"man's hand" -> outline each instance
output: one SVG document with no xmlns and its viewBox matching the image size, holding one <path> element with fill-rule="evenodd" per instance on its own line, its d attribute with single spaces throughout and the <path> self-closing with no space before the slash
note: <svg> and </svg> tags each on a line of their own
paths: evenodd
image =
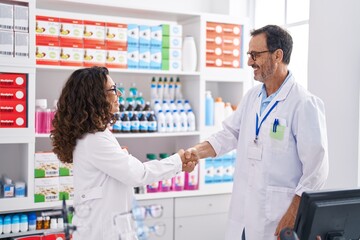
<svg viewBox="0 0 360 240">
<path fill-rule="evenodd" d="M 183 164 L 182 166 L 182 170 L 188 172 L 189 172 L 193 171 L 198 162 L 199 159 L 197 151 L 195 148 L 190 148 L 185 151 L 182 149 L 179 150 L 178 153 L 180 156 Z"/>
<path fill-rule="evenodd" d="M 281 219 L 278 225 L 274 234 L 276 236 L 279 238 L 280 231 L 285 228 L 289 228 L 293 229 L 294 227 L 296 217 L 301 197 L 295 195 L 288 209 L 284 215 Z"/>
</svg>

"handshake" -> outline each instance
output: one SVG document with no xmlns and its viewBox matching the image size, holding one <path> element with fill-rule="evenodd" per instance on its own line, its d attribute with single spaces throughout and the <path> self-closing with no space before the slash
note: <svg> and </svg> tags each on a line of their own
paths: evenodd
<svg viewBox="0 0 360 240">
<path fill-rule="evenodd" d="M 180 155 L 182 163 L 182 171 L 191 172 L 193 171 L 199 160 L 200 159 L 199 156 L 198 150 L 194 147 L 193 147 L 186 150 L 182 149 L 179 150 L 178 153 Z"/>
</svg>

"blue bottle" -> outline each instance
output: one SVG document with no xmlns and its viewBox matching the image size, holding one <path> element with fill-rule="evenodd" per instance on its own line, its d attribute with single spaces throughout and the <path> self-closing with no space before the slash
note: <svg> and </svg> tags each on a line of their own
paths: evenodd
<svg viewBox="0 0 360 240">
<path fill-rule="evenodd" d="M 208 126 L 213 126 L 214 124 L 214 100 L 212 96 L 210 91 L 206 91 L 205 111 L 205 125 Z"/>
</svg>

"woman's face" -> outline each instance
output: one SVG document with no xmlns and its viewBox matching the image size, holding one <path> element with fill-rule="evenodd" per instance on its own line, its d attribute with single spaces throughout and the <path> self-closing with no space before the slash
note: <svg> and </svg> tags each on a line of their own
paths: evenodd
<svg viewBox="0 0 360 240">
<path fill-rule="evenodd" d="M 121 94 L 119 90 L 118 91 L 114 82 L 110 76 L 108 74 L 105 89 L 107 95 L 107 99 L 111 106 L 110 109 L 111 113 L 115 113 L 119 111 L 119 106 L 118 97 L 122 95 Z"/>
</svg>

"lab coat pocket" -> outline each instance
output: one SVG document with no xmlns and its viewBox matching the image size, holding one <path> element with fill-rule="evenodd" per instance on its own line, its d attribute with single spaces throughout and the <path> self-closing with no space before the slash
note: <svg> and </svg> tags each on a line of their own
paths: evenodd
<svg viewBox="0 0 360 240">
<path fill-rule="evenodd" d="M 282 187 L 268 186 L 266 190 L 266 203 L 265 210 L 266 218 L 271 221 L 279 221 L 281 218 L 285 213 L 290 204 L 295 193 L 295 189 L 284 187 Z"/>
<path fill-rule="evenodd" d="M 269 134 L 270 138 L 270 147 L 277 150 L 282 149 L 282 150 L 287 148 L 289 143 L 289 133 L 290 131 L 288 126 L 287 125 L 286 119 L 279 118 L 275 118 L 271 121 Z"/>
</svg>

